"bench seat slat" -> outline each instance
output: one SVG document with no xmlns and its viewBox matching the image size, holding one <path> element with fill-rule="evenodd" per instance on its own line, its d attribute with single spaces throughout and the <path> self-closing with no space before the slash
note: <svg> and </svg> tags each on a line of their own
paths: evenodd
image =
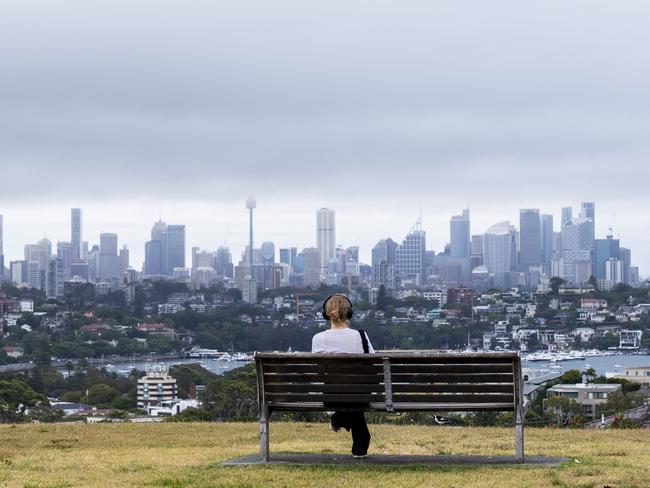
<svg viewBox="0 0 650 488">
<path fill-rule="evenodd" d="M 513 383 L 493 384 L 441 384 L 412 383 L 408 384 L 393 384 L 393 393 L 513 393 Z M 265 392 L 280 393 L 323 392 L 328 393 L 384 393 L 384 385 L 379 383 L 373 384 L 343 384 L 309 383 L 267 383 L 265 387 Z"/>
<path fill-rule="evenodd" d="M 445 364 L 395 364 L 391 363 L 391 370 L 393 374 L 398 373 L 441 373 L 460 374 L 489 373 L 505 373 L 510 375 L 514 374 L 512 364 L 459 364 L 455 365 Z"/>
<path fill-rule="evenodd" d="M 291 403 L 308 402 L 339 403 L 343 404 L 356 403 L 364 404 L 372 401 L 376 402 L 385 400 L 383 394 L 344 393 L 340 394 L 330 393 L 306 393 L 302 394 L 280 393 L 268 393 L 266 396 L 268 403 L 279 402 Z"/>
<path fill-rule="evenodd" d="M 393 383 L 393 393 L 406 393 L 411 392 L 434 393 L 513 393 L 513 383 L 488 384 L 478 383 L 480 384 L 466 383 L 435 384 L 427 383 L 409 383 L 407 384 Z"/>
<path fill-rule="evenodd" d="M 397 373 L 393 373 L 391 377 L 393 384 L 402 383 L 493 383 L 512 383 L 513 377 L 513 373 L 507 374 L 495 373 L 453 374 L 417 373 L 407 374 Z"/>
<path fill-rule="evenodd" d="M 321 383 L 352 384 L 370 384 L 383 382 L 383 374 L 370 375 L 368 374 L 361 374 L 355 375 L 349 374 L 345 375 L 307 374 L 296 373 L 286 374 L 278 374 L 274 373 L 268 374 L 264 373 L 264 379 L 265 383 Z"/>
<path fill-rule="evenodd" d="M 384 393 L 384 385 L 379 383 L 375 384 L 351 384 L 339 385 L 320 383 L 268 383 L 265 387 L 266 393 L 290 393 L 313 392 L 336 393 Z"/>
<path fill-rule="evenodd" d="M 320 365 L 310 364 L 290 364 L 284 365 L 272 364 L 264 366 L 264 373 L 276 373 L 280 374 L 293 373 L 316 373 L 339 374 L 383 374 L 383 368 L 382 364 L 372 365 L 346 364 L 341 364 Z"/>
<path fill-rule="evenodd" d="M 393 402 L 422 403 L 441 403 L 452 402 L 475 403 L 507 403 L 514 404 L 514 396 L 511 394 L 497 394 L 489 393 L 467 394 L 458 394 L 454 393 L 450 394 L 433 395 L 429 394 L 397 394 L 393 395 Z"/>
</svg>

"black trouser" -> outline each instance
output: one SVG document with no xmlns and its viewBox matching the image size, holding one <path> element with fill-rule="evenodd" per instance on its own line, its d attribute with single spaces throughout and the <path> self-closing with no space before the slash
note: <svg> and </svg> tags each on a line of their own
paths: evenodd
<svg viewBox="0 0 650 488">
<path fill-rule="evenodd" d="M 353 442 L 352 449 L 352 455 L 366 455 L 367 453 L 371 437 L 365 419 L 364 412 L 360 411 L 344 412 L 337 411 L 332 415 L 331 420 L 332 425 L 337 428 L 344 428 L 352 433 Z"/>
</svg>

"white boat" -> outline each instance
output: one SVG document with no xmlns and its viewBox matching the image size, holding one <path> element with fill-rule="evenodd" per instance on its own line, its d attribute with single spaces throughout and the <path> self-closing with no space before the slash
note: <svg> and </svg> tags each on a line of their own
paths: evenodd
<svg viewBox="0 0 650 488">
<path fill-rule="evenodd" d="M 252 360 L 252 356 L 248 355 L 244 353 L 238 352 L 239 353 L 235 353 L 232 357 L 232 360 L 237 361 L 248 361 Z"/>
<path fill-rule="evenodd" d="M 233 359 L 233 355 L 232 357 L 229 353 L 225 353 L 216 359 L 219 361 L 232 361 Z"/>
</svg>

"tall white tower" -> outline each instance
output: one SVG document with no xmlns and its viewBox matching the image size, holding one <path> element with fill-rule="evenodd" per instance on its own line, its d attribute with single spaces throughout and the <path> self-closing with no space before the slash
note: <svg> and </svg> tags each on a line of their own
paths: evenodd
<svg viewBox="0 0 650 488">
<path fill-rule="evenodd" d="M 252 273 L 253 263 L 253 211 L 256 207 L 256 201 L 254 197 L 250 196 L 246 201 L 246 206 L 249 211 L 249 254 L 248 252 L 249 260 L 249 265 Z"/>
<path fill-rule="evenodd" d="M 319 261 L 321 274 L 326 273 L 330 259 L 335 257 L 336 238 L 335 233 L 335 211 L 332 209 L 322 208 L 317 211 L 317 247 L 319 255 Z"/>
</svg>

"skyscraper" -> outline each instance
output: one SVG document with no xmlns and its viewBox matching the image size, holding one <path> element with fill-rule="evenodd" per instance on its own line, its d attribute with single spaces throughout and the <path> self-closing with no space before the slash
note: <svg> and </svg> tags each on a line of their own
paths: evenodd
<svg viewBox="0 0 650 488">
<path fill-rule="evenodd" d="M 318 248 L 309 247 L 311 248 L 305 248 L 302 253 L 304 261 L 303 284 L 306 287 L 315 287 L 319 285 L 320 281 L 321 268 L 320 265 L 320 253 Z"/>
<path fill-rule="evenodd" d="M 419 218 L 415 225 L 409 232 L 402 242 L 402 244 L 397 247 L 395 257 L 395 264 L 399 279 L 403 281 L 409 281 L 417 286 L 423 286 L 426 282 L 425 269 L 426 233 L 421 227 L 421 221 Z"/>
<path fill-rule="evenodd" d="M 145 252 L 144 275 L 151 276 L 162 275 L 162 258 L 161 239 L 156 239 L 145 242 Z"/>
<path fill-rule="evenodd" d="M 320 274 L 326 274 L 330 260 L 335 257 L 336 236 L 335 233 L 335 211 L 332 209 L 322 208 L 317 211 L 317 248 L 319 255 Z"/>
<path fill-rule="evenodd" d="M 63 260 L 57 257 L 49 257 L 46 276 L 46 285 L 45 289 L 47 298 L 56 298 L 54 299 L 62 298 L 64 294 L 64 277 Z"/>
<path fill-rule="evenodd" d="M 595 265 L 594 274 L 597 279 L 606 279 L 606 264 L 611 258 L 618 260 L 620 257 L 619 248 L 620 250 L 620 243 L 618 239 L 614 239 L 611 234 L 604 239 L 597 239 L 595 242 Z"/>
<path fill-rule="evenodd" d="M 585 218 L 574 218 L 564 225 L 562 241 L 563 249 L 563 256 L 564 278 L 567 283 L 572 284 L 581 284 L 588 279 L 594 270 L 587 269 L 587 263 L 592 263 L 593 233 L 593 224 L 592 220 Z M 577 273 L 578 267 L 581 272 Z"/>
<path fill-rule="evenodd" d="M 572 207 L 562 207 L 561 216 L 561 231 L 563 228 L 563 226 L 570 222 L 573 217 L 572 212 Z"/>
<path fill-rule="evenodd" d="M 99 263 L 98 279 L 104 280 L 114 278 L 118 276 L 118 235 L 114 233 L 100 233 L 100 240 Z"/>
<path fill-rule="evenodd" d="M 261 257 L 263 265 L 270 265 L 274 264 L 275 260 L 275 247 L 274 243 L 269 241 L 264 241 L 261 246 Z"/>
<path fill-rule="evenodd" d="M 145 260 L 144 271 L 146 275 L 161 275 L 172 276 L 175 268 L 185 268 L 185 225 L 168 225 L 164 222 L 160 220 L 154 224 L 151 233 L 151 240 L 145 243 Z"/>
<path fill-rule="evenodd" d="M 172 277 L 174 268 L 181 268 L 185 267 L 185 225 L 168 225 L 166 234 L 167 248 L 167 275 Z"/>
<path fill-rule="evenodd" d="M 383 285 L 388 290 L 393 290 L 397 288 L 396 272 L 395 267 L 395 256 L 398 245 L 390 238 L 385 239 L 381 239 L 373 248 L 371 252 L 372 278 L 372 286 L 378 288 Z"/>
<path fill-rule="evenodd" d="M 77 261 L 83 259 L 82 238 L 82 210 L 79 208 L 71 208 L 71 236 L 72 256 L 72 260 Z"/>
<path fill-rule="evenodd" d="M 484 236 L 480 234 L 476 234 L 471 236 L 470 252 L 471 266 L 472 271 L 475 268 L 484 264 Z"/>
<path fill-rule="evenodd" d="M 280 263 L 284 263 L 290 265 L 291 265 L 291 258 L 290 249 L 288 248 L 280 248 L 279 253 L 279 255 Z"/>
<path fill-rule="evenodd" d="M 541 223 L 538 209 L 520 209 L 520 245 L 519 264 L 522 271 L 528 271 L 531 266 L 540 266 L 542 254 L 541 247 L 542 242 L 541 233 Z"/>
<path fill-rule="evenodd" d="M 461 215 L 452 216 L 450 223 L 450 250 L 449 254 L 451 261 L 458 264 L 460 270 L 459 275 L 459 283 L 468 283 L 470 276 L 470 242 L 471 238 L 470 229 L 470 215 L 469 208 L 463 210 Z"/>
<path fill-rule="evenodd" d="M 130 265 L 129 248 L 125 245 L 119 250 L 118 263 L 118 275 L 122 278 L 122 273 L 128 269 Z"/>
<path fill-rule="evenodd" d="M 543 214 L 541 217 L 541 261 L 545 271 L 548 275 L 550 273 L 551 265 L 553 258 L 554 243 L 553 220 L 553 214 Z"/>
<path fill-rule="evenodd" d="M 496 286 L 506 286 L 508 283 L 508 274 L 513 271 L 516 265 L 516 231 L 509 221 L 503 221 L 488 228 L 484 236 L 483 247 L 484 245 L 484 263 L 490 274 L 494 276 L 494 282 Z"/>
<path fill-rule="evenodd" d="M 57 256 L 62 262 L 64 279 L 68 280 L 71 276 L 71 266 L 74 259 L 74 250 L 71 242 L 57 242 Z"/>
<path fill-rule="evenodd" d="M 29 286 L 45 290 L 48 261 L 52 254 L 52 245 L 50 239 L 45 238 L 35 244 L 28 244 L 24 246 L 25 261 L 37 263 L 38 269 L 36 273 L 38 277 L 38 285 L 34 279 L 34 268 L 28 264 L 28 274 L 31 273 L 28 277 Z M 29 276 L 31 276 L 31 280 L 30 282 Z"/>
<path fill-rule="evenodd" d="M 220 246 L 216 251 L 214 260 L 215 263 L 213 267 L 218 275 L 222 276 L 231 277 L 233 276 L 233 267 L 231 255 L 229 248 L 224 246 Z"/>
<path fill-rule="evenodd" d="M 630 284 L 631 280 L 631 250 L 628 248 L 620 247 L 619 251 L 622 269 L 622 283 L 628 285 Z"/>
<path fill-rule="evenodd" d="M 470 254 L 470 218 L 469 209 L 464 209 L 461 215 L 452 216 L 450 223 L 450 257 L 455 258 L 469 258 Z"/>
</svg>

